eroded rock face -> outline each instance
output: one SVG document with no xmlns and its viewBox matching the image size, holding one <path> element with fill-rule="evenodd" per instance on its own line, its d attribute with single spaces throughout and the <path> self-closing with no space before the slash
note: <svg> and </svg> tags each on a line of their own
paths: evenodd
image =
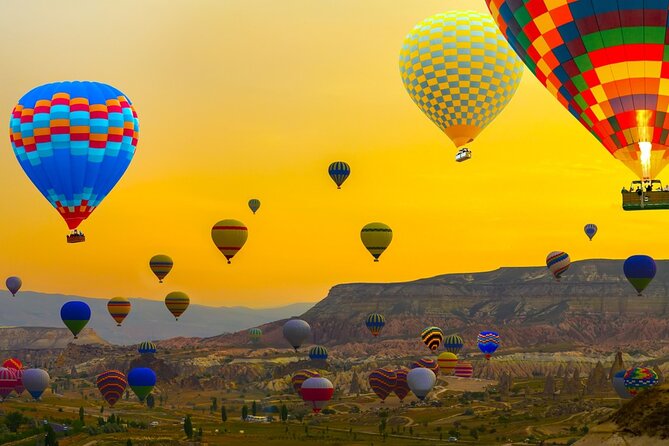
<svg viewBox="0 0 669 446">
<path fill-rule="evenodd" d="M 98 336 L 94 330 L 86 328 L 78 335 L 78 339 L 74 339 L 70 331 L 65 328 L 35 327 L 0 327 L 0 351 L 19 350 L 44 350 L 65 349 L 69 344 L 82 345 L 109 345 L 109 343 Z"/>
</svg>

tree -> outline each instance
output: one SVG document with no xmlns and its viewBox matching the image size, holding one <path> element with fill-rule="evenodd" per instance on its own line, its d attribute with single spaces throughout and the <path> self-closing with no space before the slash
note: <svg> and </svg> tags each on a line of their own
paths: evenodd
<svg viewBox="0 0 669 446">
<path fill-rule="evenodd" d="M 217 397 L 212 397 L 211 410 L 212 413 L 217 411 L 218 409 L 218 401 Z"/>
<path fill-rule="evenodd" d="M 27 419 L 19 412 L 9 412 L 5 417 L 5 423 L 8 428 L 12 432 L 16 433 L 21 425 L 27 422 Z"/>
<path fill-rule="evenodd" d="M 45 431 L 46 433 L 44 445 L 47 446 L 58 446 L 58 444 L 56 434 L 53 428 L 49 423 L 45 427 Z"/>
<path fill-rule="evenodd" d="M 186 435 L 189 439 L 192 438 L 193 434 L 193 429 L 192 422 L 190 416 L 191 415 L 187 415 L 184 424 L 184 431 Z"/>
<path fill-rule="evenodd" d="M 126 443 L 126 446 L 132 446 L 132 440 L 130 439 L 128 439 Z"/>
<path fill-rule="evenodd" d="M 101 405 L 100 409 L 100 413 L 103 414 L 104 412 L 104 405 Z"/>
<path fill-rule="evenodd" d="M 83 424 L 84 422 L 84 408 L 80 406 L 79 411 L 79 419 Z"/>
<path fill-rule="evenodd" d="M 242 408 L 241 416 L 242 420 L 245 420 L 247 418 L 248 414 L 248 408 L 245 404 Z"/>
<path fill-rule="evenodd" d="M 203 435 L 203 431 L 201 427 L 199 427 L 198 430 L 197 434 L 198 440 L 200 440 L 201 442 Z"/>
<path fill-rule="evenodd" d="M 253 416 L 256 416 L 257 412 L 257 405 L 255 399 L 252 403 L 251 412 Z"/>
<path fill-rule="evenodd" d="M 286 422 L 288 417 L 288 410 L 285 404 L 284 403 L 281 407 L 280 412 L 280 417 L 283 422 Z"/>
<path fill-rule="evenodd" d="M 222 422 L 226 422 L 227 420 L 227 413 L 226 408 L 225 406 L 221 406 L 221 416 Z"/>
<path fill-rule="evenodd" d="M 152 409 L 155 407 L 155 400 L 152 394 L 149 394 L 146 399 L 147 408 Z"/>
</svg>

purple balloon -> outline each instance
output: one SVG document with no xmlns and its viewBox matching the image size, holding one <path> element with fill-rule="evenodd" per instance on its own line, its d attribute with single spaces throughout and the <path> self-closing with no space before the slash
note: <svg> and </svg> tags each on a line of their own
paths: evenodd
<svg viewBox="0 0 669 446">
<path fill-rule="evenodd" d="M 11 292 L 14 297 L 16 294 L 20 289 L 22 285 L 22 282 L 20 278 L 15 276 L 13 276 L 6 279 L 6 285 L 7 289 Z"/>
</svg>

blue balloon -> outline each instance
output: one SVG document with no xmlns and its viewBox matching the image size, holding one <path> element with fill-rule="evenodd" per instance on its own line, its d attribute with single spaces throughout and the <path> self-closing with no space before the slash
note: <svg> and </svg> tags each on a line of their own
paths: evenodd
<svg viewBox="0 0 669 446">
<path fill-rule="evenodd" d="M 91 309 L 85 302 L 77 301 L 71 301 L 65 303 L 61 308 L 61 318 L 64 323 L 76 338 L 77 336 L 86 325 L 90 319 L 91 315 Z"/>
<path fill-rule="evenodd" d="M 588 224 L 584 227 L 584 231 L 591 241 L 597 232 L 598 228 L 595 224 Z"/>
<path fill-rule="evenodd" d="M 646 255 L 634 255 L 625 260 L 623 267 L 624 273 L 628 280 L 637 291 L 639 296 L 641 296 L 642 291 L 647 287 L 655 276 L 657 269 L 655 261 L 650 257 Z"/>
<path fill-rule="evenodd" d="M 150 368 L 135 368 L 130 370 L 127 375 L 128 383 L 135 394 L 136 394 L 140 401 L 144 401 L 145 397 L 151 392 L 157 381 L 156 373 Z"/>
<path fill-rule="evenodd" d="M 492 331 L 481 331 L 477 337 L 477 343 L 480 350 L 485 355 L 486 359 L 489 359 L 499 346 L 500 340 L 499 333 Z"/>
</svg>

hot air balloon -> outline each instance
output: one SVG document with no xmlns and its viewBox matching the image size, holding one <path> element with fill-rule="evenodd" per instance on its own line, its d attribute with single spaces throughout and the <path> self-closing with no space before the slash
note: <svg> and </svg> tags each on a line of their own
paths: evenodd
<svg viewBox="0 0 669 446">
<path fill-rule="evenodd" d="M 0 367 L 0 397 L 4 400 L 8 399 L 7 398 L 15 388 L 18 382 L 16 373 L 16 369 L 11 369 L 4 367 Z"/>
<path fill-rule="evenodd" d="M 645 182 L 655 178 L 669 161 L 667 106 L 669 96 L 665 87 L 669 74 L 665 67 L 664 54 L 669 36 L 666 25 L 667 7 L 666 2 L 622 2 L 614 0 L 574 0 L 567 4 L 541 0 L 530 2 L 519 2 L 508 0 L 486 0 L 491 13 L 512 47 L 538 79 L 558 100 L 614 157 L 622 162 Z M 624 209 L 642 209 L 645 203 L 633 193 L 624 194 Z"/>
<path fill-rule="evenodd" d="M 22 97 L 14 108 L 10 121 L 10 138 L 14 153 L 26 174 L 36 187 L 60 214 L 75 237 L 68 237 L 68 242 L 84 241 L 83 235 L 75 230 L 97 207 L 124 174 L 134 155 L 137 145 L 139 126 L 137 115 L 129 99 L 120 91 L 108 85 L 95 82 L 59 82 L 39 86 Z"/>
<path fill-rule="evenodd" d="M 473 141 L 486 126 L 503 110 L 519 86 L 523 71 L 522 63 L 504 39 L 490 16 L 472 11 L 450 11 L 432 16 L 417 24 L 404 40 L 400 55 L 400 73 L 405 87 L 411 98 L 421 111 L 451 139 L 457 148 Z M 455 161 L 463 161 L 472 156 L 468 149 L 461 149 Z"/>
<path fill-rule="evenodd" d="M 445 337 L 443 342 L 444 348 L 447 352 L 452 352 L 450 353 L 458 354 L 462 350 L 464 343 L 463 338 L 456 334 L 454 334 Z"/>
<path fill-rule="evenodd" d="M 321 377 L 313 377 L 303 381 L 301 388 L 301 395 L 303 400 L 311 405 L 314 413 L 318 413 L 325 407 L 326 407 L 333 394 L 334 390 L 332 383 L 328 379 Z"/>
<path fill-rule="evenodd" d="M 248 202 L 248 206 L 252 211 L 254 215 L 260 207 L 261 203 L 260 204 L 260 200 L 256 199 L 251 199 Z"/>
<path fill-rule="evenodd" d="M 301 387 L 304 381 L 310 378 L 314 377 L 318 377 L 321 375 L 317 371 L 304 369 L 298 371 L 292 376 L 291 381 L 293 387 L 296 393 L 301 396 Z"/>
<path fill-rule="evenodd" d="M 256 343 L 259 342 L 262 336 L 262 330 L 259 328 L 253 328 L 249 330 L 249 336 L 252 342 Z"/>
<path fill-rule="evenodd" d="M 361 239 L 364 246 L 374 258 L 374 262 L 378 262 L 380 257 L 390 244 L 393 238 L 392 229 L 388 226 L 382 223 L 374 222 L 364 226 L 361 231 Z"/>
<path fill-rule="evenodd" d="M 241 221 L 230 219 L 218 221 L 212 228 L 211 233 L 212 239 L 216 246 L 226 258 L 230 265 L 231 260 L 244 245 L 248 237 L 248 231 L 245 225 Z"/>
<path fill-rule="evenodd" d="M 429 358 L 421 358 L 420 360 L 412 362 L 410 366 L 411 369 L 416 368 L 426 368 L 432 371 L 436 376 L 439 371 L 439 365 L 437 361 Z"/>
<path fill-rule="evenodd" d="M 310 326 L 306 321 L 299 319 L 292 319 L 283 324 L 283 335 L 284 337 L 296 351 L 311 334 L 311 330 Z"/>
<path fill-rule="evenodd" d="M 38 400 L 46 389 L 48 388 L 50 380 L 49 374 L 44 369 L 31 368 L 23 371 L 22 382 L 25 388 L 35 400 Z"/>
<path fill-rule="evenodd" d="M 11 358 L 3 361 L 2 367 L 9 368 L 7 369 L 15 370 L 16 374 L 17 382 L 14 390 L 19 396 L 24 392 L 25 388 L 22 382 L 23 370 L 23 364 L 19 359 L 15 358 Z"/>
<path fill-rule="evenodd" d="M 411 390 L 420 400 L 424 400 L 433 387 L 436 381 L 436 375 L 431 370 L 424 368 L 414 368 L 408 372 L 407 377 L 408 386 Z"/>
<path fill-rule="evenodd" d="M 110 407 L 113 407 L 118 400 L 122 397 L 128 384 L 126 376 L 123 372 L 116 370 L 107 370 L 97 376 L 97 380 L 96 381 L 99 391 Z"/>
<path fill-rule="evenodd" d="M 449 375 L 453 372 L 455 368 L 458 361 L 457 355 L 453 353 L 449 352 L 442 352 L 438 357 L 437 361 L 439 365 L 439 369 L 442 374 Z"/>
<path fill-rule="evenodd" d="M 456 364 L 453 372 L 454 376 L 464 378 L 471 378 L 473 375 L 473 366 L 471 362 L 467 361 L 458 361 Z"/>
<path fill-rule="evenodd" d="M 134 368 L 128 372 L 127 378 L 127 382 L 141 403 L 150 394 L 157 381 L 156 374 L 149 368 L 139 367 L 141 368 Z"/>
<path fill-rule="evenodd" d="M 15 358 L 9 358 L 3 362 L 2 367 L 18 370 L 24 369 L 23 368 L 23 364 L 19 359 Z"/>
<path fill-rule="evenodd" d="M 157 348 L 156 344 L 150 341 L 143 341 L 145 342 L 141 342 L 138 346 L 138 353 L 142 355 L 152 355 L 156 353 L 157 349 Z"/>
<path fill-rule="evenodd" d="M 79 301 L 68 301 L 61 308 L 61 318 L 65 325 L 73 334 L 76 340 L 77 336 L 90 320 L 91 314 L 90 308 L 86 303 Z"/>
<path fill-rule="evenodd" d="M 328 169 L 329 176 L 330 176 L 337 186 L 337 189 L 341 189 L 341 185 L 343 184 L 350 174 L 350 167 L 347 163 L 340 161 L 331 163 Z"/>
<path fill-rule="evenodd" d="M 632 367 L 626 371 L 623 377 L 625 387 L 628 391 L 630 395 L 635 396 L 640 392 L 653 386 L 659 384 L 659 379 L 657 373 L 650 368 L 640 367 Z"/>
<path fill-rule="evenodd" d="M 395 371 L 396 378 L 395 385 L 393 391 L 399 399 L 401 403 L 406 396 L 407 396 L 410 391 L 408 384 L 407 377 L 409 371 L 405 369 L 399 369 Z"/>
<path fill-rule="evenodd" d="M 188 295 L 182 292 L 178 291 L 176 292 L 170 292 L 165 298 L 165 304 L 168 310 L 170 311 L 177 321 L 180 316 L 185 312 L 189 305 L 190 301 Z"/>
<path fill-rule="evenodd" d="M 642 296 L 642 292 L 650 283 L 655 276 L 657 270 L 655 261 L 650 257 L 646 255 L 633 255 L 625 260 L 623 267 L 624 273 L 627 279 L 636 290 L 639 296 Z"/>
<path fill-rule="evenodd" d="M 159 283 L 163 283 L 163 279 L 169 274 L 173 267 L 173 261 L 169 256 L 160 254 L 158 255 L 154 255 L 150 260 L 149 264 L 150 268 L 154 274 L 159 280 Z"/>
<path fill-rule="evenodd" d="M 593 238 L 596 234 L 598 229 L 596 225 L 594 224 L 589 224 L 585 225 L 584 230 L 585 233 L 588 237 L 591 242 Z"/>
<path fill-rule="evenodd" d="M 630 393 L 625 386 L 624 380 L 624 376 L 627 370 L 620 370 L 613 375 L 612 382 L 613 388 L 621 399 L 631 399 L 634 397 Z"/>
<path fill-rule="evenodd" d="M 500 338 L 498 332 L 488 331 L 481 331 L 477 337 L 478 346 L 482 353 L 484 353 L 486 359 L 489 360 L 492 354 L 496 351 L 499 346 L 500 342 Z"/>
<path fill-rule="evenodd" d="M 131 304 L 129 300 L 125 298 L 121 297 L 114 297 L 107 303 L 107 308 L 112 318 L 117 322 L 117 326 L 121 327 L 121 324 L 130 312 L 131 308 Z"/>
<path fill-rule="evenodd" d="M 309 358 L 312 360 L 327 360 L 328 356 L 328 352 L 326 348 L 322 346 L 315 346 L 310 349 L 309 354 Z"/>
<path fill-rule="evenodd" d="M 368 377 L 369 384 L 374 393 L 384 402 L 387 397 L 392 393 L 395 387 L 397 379 L 397 376 L 394 370 L 383 368 L 379 368 L 371 372 Z"/>
<path fill-rule="evenodd" d="M 374 337 L 378 336 L 380 332 L 385 325 L 385 319 L 383 315 L 376 313 L 370 313 L 367 317 L 365 322 L 366 326 Z"/>
<path fill-rule="evenodd" d="M 444 336 L 442 330 L 438 327 L 431 326 L 425 329 L 421 332 L 421 339 L 428 348 L 434 352 L 438 349 L 442 342 Z"/>
<path fill-rule="evenodd" d="M 19 277 L 13 276 L 6 279 L 6 286 L 12 295 L 12 296 L 16 296 L 16 294 L 20 289 L 22 286 L 22 281 Z"/>
<path fill-rule="evenodd" d="M 564 252 L 560 251 L 554 251 L 549 253 L 546 259 L 546 263 L 547 267 L 554 277 L 555 277 L 556 281 L 560 281 L 561 275 L 569 268 L 570 264 L 570 259 L 568 254 Z"/>
</svg>

